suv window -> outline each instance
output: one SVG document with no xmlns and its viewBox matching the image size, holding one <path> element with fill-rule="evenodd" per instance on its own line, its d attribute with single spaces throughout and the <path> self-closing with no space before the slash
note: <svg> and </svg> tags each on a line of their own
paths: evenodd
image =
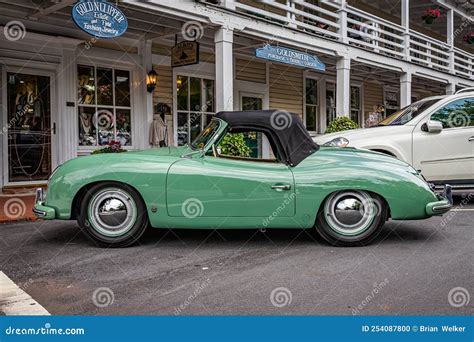
<svg viewBox="0 0 474 342">
<path fill-rule="evenodd" d="M 439 121 L 443 124 L 443 128 L 457 128 L 461 127 L 474 126 L 474 98 L 467 98 L 458 100 L 452 102 L 437 111 L 431 115 L 431 120 Z"/>
<path fill-rule="evenodd" d="M 439 98 L 435 99 L 421 100 L 401 109 L 388 117 L 384 120 L 379 123 L 378 126 L 383 126 L 402 125 L 406 124 L 428 108 L 434 104 L 439 101 Z"/>
</svg>

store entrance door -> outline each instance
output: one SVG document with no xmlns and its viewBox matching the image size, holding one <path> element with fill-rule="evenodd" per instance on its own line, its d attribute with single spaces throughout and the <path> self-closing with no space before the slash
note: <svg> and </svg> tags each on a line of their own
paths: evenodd
<svg viewBox="0 0 474 342">
<path fill-rule="evenodd" d="M 268 159 L 270 156 L 270 144 L 268 140 L 264 134 L 260 133 L 252 132 L 254 133 L 246 133 L 245 139 L 247 146 L 251 147 L 251 152 L 250 157 L 255 158 L 261 158 Z M 266 100 L 264 93 L 258 93 L 240 92 L 240 110 L 260 110 L 264 109 Z"/>
<path fill-rule="evenodd" d="M 7 165 L 5 171 L 8 184 L 35 183 L 40 183 L 47 180 L 52 170 L 52 134 L 55 134 L 55 126 L 51 120 L 51 75 L 43 74 L 6 72 L 7 104 L 6 126 L 8 134 L 4 146 Z"/>
</svg>

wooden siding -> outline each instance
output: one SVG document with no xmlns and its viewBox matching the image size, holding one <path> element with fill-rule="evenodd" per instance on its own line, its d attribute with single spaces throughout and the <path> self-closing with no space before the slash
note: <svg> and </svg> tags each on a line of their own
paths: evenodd
<svg viewBox="0 0 474 342">
<path fill-rule="evenodd" d="M 303 116 L 303 69 L 296 68 L 280 64 L 270 64 L 270 109 L 282 109 Z"/>
<path fill-rule="evenodd" d="M 236 59 L 235 66 L 235 79 L 240 80 L 261 83 L 266 83 L 266 65 L 264 62 L 260 62 L 253 60 Z"/>
</svg>

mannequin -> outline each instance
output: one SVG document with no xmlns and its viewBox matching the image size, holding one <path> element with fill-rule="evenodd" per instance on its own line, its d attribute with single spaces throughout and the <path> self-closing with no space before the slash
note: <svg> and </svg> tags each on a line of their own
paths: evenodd
<svg viewBox="0 0 474 342">
<path fill-rule="evenodd" d="M 165 119 L 166 115 L 170 113 L 171 109 L 167 104 L 163 103 L 158 103 L 156 106 L 154 118 L 152 123 L 150 127 L 149 138 L 149 143 L 154 147 L 160 147 L 169 146 L 169 129 Z"/>
</svg>

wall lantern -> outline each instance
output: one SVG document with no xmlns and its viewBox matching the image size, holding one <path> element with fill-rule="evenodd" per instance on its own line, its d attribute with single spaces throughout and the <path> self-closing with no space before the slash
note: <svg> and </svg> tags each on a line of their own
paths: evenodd
<svg viewBox="0 0 474 342">
<path fill-rule="evenodd" d="M 157 84 L 157 78 L 158 74 L 152 69 L 147 75 L 146 81 L 147 87 L 147 91 L 151 93 L 155 88 Z"/>
</svg>

